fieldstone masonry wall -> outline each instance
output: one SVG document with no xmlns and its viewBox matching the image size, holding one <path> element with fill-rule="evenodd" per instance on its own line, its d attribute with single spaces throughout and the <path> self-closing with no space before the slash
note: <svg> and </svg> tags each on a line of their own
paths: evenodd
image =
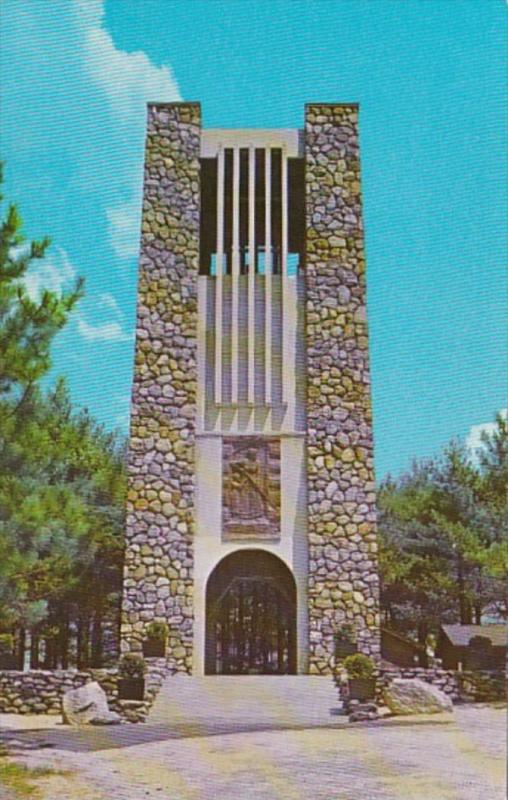
<svg viewBox="0 0 508 800">
<path fill-rule="evenodd" d="M 365 274 L 358 132 L 358 108 L 354 105 L 333 105 L 311 104 L 306 107 L 305 131 L 306 185 L 306 300 L 308 467 L 309 510 L 308 517 L 309 563 L 310 672 L 329 673 L 333 668 L 334 632 L 340 623 L 349 622 L 355 625 L 360 650 L 376 657 L 379 653 L 378 583 L 373 449 L 365 299 Z"/>
<path fill-rule="evenodd" d="M 0 713 L 35 714 L 33 713 L 56 715 L 62 713 L 62 698 L 66 692 L 80 687 L 92 681 L 97 681 L 106 694 L 110 710 L 117 711 L 125 722 L 144 722 L 167 673 L 167 667 L 164 659 L 150 659 L 145 680 L 145 697 L 144 702 L 120 700 L 118 696 L 118 671 L 114 669 L 66 670 L 0 671 Z"/>
<path fill-rule="evenodd" d="M 134 380 L 132 396 L 122 637 L 122 651 L 140 651 L 144 628 L 152 620 L 166 621 L 170 627 L 168 650 L 168 667 L 177 671 L 190 672 L 192 663 L 194 492 L 194 455 L 196 388 L 197 280 L 199 263 L 200 109 L 199 104 L 158 104 L 149 106 L 146 146 Z"/>
<path fill-rule="evenodd" d="M 438 668 L 394 668 L 383 668 L 377 671 L 376 679 L 376 693 L 379 699 L 381 699 L 385 688 L 394 680 L 399 678 L 408 679 L 417 679 L 422 680 L 435 686 L 442 691 L 449 695 L 454 702 L 460 699 L 460 695 L 458 677 L 458 673 L 451 670 L 445 670 Z"/>
</svg>

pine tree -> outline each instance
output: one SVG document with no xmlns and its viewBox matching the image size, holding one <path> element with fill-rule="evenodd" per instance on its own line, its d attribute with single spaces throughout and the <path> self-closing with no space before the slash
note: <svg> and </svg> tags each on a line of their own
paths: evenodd
<svg viewBox="0 0 508 800">
<path fill-rule="evenodd" d="M 388 480 L 382 486 L 378 497 L 382 594 L 381 599 L 386 623 L 400 630 L 411 632 L 422 642 L 444 622 L 479 623 L 485 610 L 494 606 L 505 617 L 508 611 L 506 589 L 508 574 L 508 467 L 508 427 L 504 418 L 498 417 L 494 433 L 483 435 L 483 446 L 477 463 L 463 446 L 452 441 L 439 458 L 414 464 L 412 470 L 396 481 Z"/>
<path fill-rule="evenodd" d="M 16 630 L 22 654 L 27 631 L 31 634 L 32 666 L 39 666 L 39 642 L 45 642 L 45 667 L 68 666 L 73 635 L 80 639 L 74 659 L 83 665 L 93 661 L 98 665 L 102 659 L 104 621 L 117 619 L 123 555 L 122 538 L 124 486 L 124 444 L 96 423 L 85 410 L 74 410 L 63 378 L 44 394 L 38 384 L 51 367 L 50 350 L 54 337 L 66 323 L 84 288 L 80 279 L 72 291 L 60 294 L 44 290 L 36 301 L 29 297 L 24 280 L 34 259 L 44 258 L 50 240 L 25 243 L 21 233 L 21 219 L 15 206 L 11 205 L 0 227 L 0 630 Z"/>
<path fill-rule="evenodd" d="M 45 289 L 37 300 L 30 299 L 24 280 L 33 261 L 44 258 L 50 242 L 48 238 L 38 241 L 26 242 L 21 232 L 22 220 L 16 206 L 11 203 L 0 226 L 0 403 L 10 402 L 11 408 L 0 407 L 2 414 L 17 413 L 37 383 L 51 369 L 50 346 L 56 334 L 64 326 L 73 307 L 82 295 L 84 281 L 79 278 L 73 291 L 58 294 Z M 3 181 L 3 166 L 0 162 L 0 186 Z"/>
</svg>

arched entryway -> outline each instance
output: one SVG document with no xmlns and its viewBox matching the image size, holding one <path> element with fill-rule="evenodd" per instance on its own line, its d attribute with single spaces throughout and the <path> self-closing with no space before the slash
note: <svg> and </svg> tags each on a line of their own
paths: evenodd
<svg viewBox="0 0 508 800">
<path fill-rule="evenodd" d="M 206 594 L 206 629 L 205 674 L 296 674 L 296 588 L 294 579 L 288 567 L 277 557 L 263 550 L 247 549 L 234 552 L 227 556 L 215 567 L 208 580 Z"/>
</svg>

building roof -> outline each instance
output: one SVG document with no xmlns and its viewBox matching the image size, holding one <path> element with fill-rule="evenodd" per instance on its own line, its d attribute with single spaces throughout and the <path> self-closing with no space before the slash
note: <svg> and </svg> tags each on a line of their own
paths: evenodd
<svg viewBox="0 0 508 800">
<path fill-rule="evenodd" d="M 442 625 L 441 628 L 454 646 L 463 647 L 467 647 L 472 637 L 479 636 L 489 638 L 493 646 L 502 647 L 506 647 L 508 638 L 508 624 L 500 624 L 478 625 L 470 625 L 450 624 Z"/>
</svg>

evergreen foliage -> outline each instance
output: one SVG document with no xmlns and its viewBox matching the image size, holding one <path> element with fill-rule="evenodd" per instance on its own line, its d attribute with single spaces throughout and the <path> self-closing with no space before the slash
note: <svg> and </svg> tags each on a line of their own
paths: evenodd
<svg viewBox="0 0 508 800">
<path fill-rule="evenodd" d="M 508 427 L 505 418 L 498 414 L 494 433 L 482 435 L 483 446 L 475 461 L 465 448 L 453 441 L 439 458 L 414 464 L 410 472 L 396 481 L 389 479 L 382 484 L 378 497 L 381 577 L 381 601 L 385 624 L 404 632 L 416 633 L 420 642 L 425 643 L 429 634 L 437 632 L 440 622 L 481 623 L 485 610 L 506 617 L 508 613 L 508 599 L 506 589 L 508 573 Z"/>
<path fill-rule="evenodd" d="M 105 432 L 86 411 L 73 409 L 64 380 L 57 380 L 53 388 L 44 393 L 38 385 L 51 366 L 50 347 L 55 336 L 66 323 L 84 288 L 81 280 L 70 294 L 44 290 L 36 301 L 28 296 L 25 281 L 33 260 L 44 257 L 49 240 L 25 244 L 20 232 L 22 222 L 16 207 L 11 205 L 0 227 L 0 631 L 16 632 L 20 662 L 30 634 L 31 666 L 66 667 L 71 660 L 81 666 L 103 662 L 104 625 L 117 629 L 121 576 L 124 479 L 124 447 L 114 434 Z"/>
<path fill-rule="evenodd" d="M 374 673 L 375 665 L 374 661 L 368 656 L 362 653 L 346 656 L 343 662 L 343 666 L 347 673 L 350 679 L 368 679 L 372 677 Z"/>
<path fill-rule="evenodd" d="M 119 663 L 119 673 L 120 677 L 130 679 L 142 679 L 146 675 L 147 669 L 146 663 L 142 656 L 132 653 L 128 653 L 123 655 Z"/>
<path fill-rule="evenodd" d="M 169 629 L 167 624 L 163 622 L 155 621 L 147 625 L 145 634 L 147 639 L 151 639 L 163 642 L 166 642 L 169 634 Z"/>
<path fill-rule="evenodd" d="M 22 405 L 38 382 L 50 369 L 50 346 L 56 334 L 65 324 L 71 311 L 83 293 L 83 281 L 79 278 L 73 291 L 59 294 L 45 289 L 36 300 L 29 297 L 25 282 L 26 275 L 33 261 L 43 258 L 50 243 L 48 238 L 27 243 L 21 233 L 22 221 L 16 206 L 12 204 L 7 209 L 5 218 L 0 224 L 0 402 L 15 405 L 6 409 L 4 404 L 0 411 L 11 414 L 21 409 Z M 0 185 L 3 179 L 3 166 L 0 162 Z"/>
</svg>

